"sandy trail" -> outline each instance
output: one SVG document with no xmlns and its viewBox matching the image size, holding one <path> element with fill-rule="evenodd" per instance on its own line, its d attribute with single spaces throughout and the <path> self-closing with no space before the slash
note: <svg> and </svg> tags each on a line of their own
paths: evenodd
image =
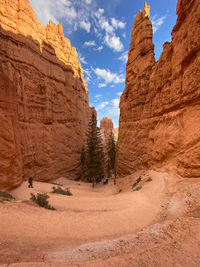
<svg viewBox="0 0 200 267">
<path fill-rule="evenodd" d="M 58 180 L 66 187 L 69 187 L 73 195 L 69 197 L 50 193 L 53 185 L 48 183 L 34 182 L 34 189 L 27 188 L 27 182 L 25 182 L 18 188 L 12 191 L 12 195 L 16 198 L 15 202 L 0 204 L 0 232 L 1 240 L 7 240 L 7 243 L 20 247 L 26 247 L 26 249 L 39 248 L 50 250 L 71 249 L 83 244 L 96 241 L 101 241 L 118 237 L 134 232 L 143 228 L 157 220 L 162 209 L 162 206 L 166 199 L 165 174 L 156 173 L 156 172 L 149 173 L 154 180 L 150 183 L 145 183 L 141 191 L 135 192 L 128 191 L 123 193 L 118 193 L 120 186 L 125 188 L 126 179 L 120 182 L 118 188 L 111 184 L 98 186 L 94 188 L 89 184 L 62 179 Z M 37 193 L 48 193 L 50 197 L 50 204 L 56 208 L 56 211 L 47 210 L 36 206 L 29 203 L 30 196 L 30 192 Z M 134 181 L 134 177 L 130 176 L 129 183 Z"/>
<path fill-rule="evenodd" d="M 137 173 L 118 180 L 116 187 L 111 183 L 105 186 L 99 185 L 94 188 L 89 184 L 67 180 L 62 177 L 57 181 L 70 189 L 74 196 L 64 196 L 50 193 L 54 185 L 48 183 L 34 182 L 34 189 L 29 189 L 26 182 L 10 193 L 17 199 L 11 202 L 0 204 L 0 266 L 8 267 L 81 266 L 93 267 L 122 266 L 130 267 L 139 266 L 164 266 L 168 267 L 175 266 L 200 266 L 200 207 L 199 203 L 200 195 L 200 179 L 183 179 L 174 175 L 162 172 L 150 171 L 146 173 L 142 172 L 141 191 L 132 192 L 132 185 L 141 174 Z M 29 200 L 31 192 L 36 193 L 47 193 L 50 197 L 50 204 L 55 207 L 56 211 L 47 210 L 37 206 Z M 152 182 L 146 182 L 148 177 L 152 178 Z"/>
</svg>

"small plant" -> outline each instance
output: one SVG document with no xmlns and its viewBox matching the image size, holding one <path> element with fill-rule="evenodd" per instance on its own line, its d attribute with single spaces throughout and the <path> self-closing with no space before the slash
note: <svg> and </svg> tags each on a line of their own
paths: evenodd
<svg viewBox="0 0 200 267">
<path fill-rule="evenodd" d="M 63 184 L 60 184 L 55 182 L 51 182 L 51 184 L 59 186 L 63 186 Z"/>
<path fill-rule="evenodd" d="M 151 182 L 152 180 L 152 178 L 150 177 L 145 181 L 147 182 Z"/>
<path fill-rule="evenodd" d="M 55 210 L 55 208 L 49 205 L 49 203 L 47 199 L 50 197 L 46 194 L 43 194 L 37 193 L 37 196 L 35 196 L 32 192 L 31 194 L 31 198 L 29 198 L 39 206 L 47 209 L 54 210 Z"/>
<path fill-rule="evenodd" d="M 72 194 L 69 188 L 66 188 L 65 190 L 60 187 L 55 188 L 57 187 L 52 187 L 53 191 L 50 193 L 53 193 L 65 195 L 71 196 Z"/>
<path fill-rule="evenodd" d="M 136 187 L 141 180 L 141 175 L 132 186 L 132 188 Z"/>
<path fill-rule="evenodd" d="M 122 188 L 121 190 L 120 188 L 118 193 L 121 193 L 122 192 Z"/>
<path fill-rule="evenodd" d="M 9 193 L 2 191 L 0 191 L 0 202 L 9 201 L 10 201 L 15 198 Z"/>
<path fill-rule="evenodd" d="M 142 189 L 142 186 L 138 186 L 135 190 L 132 191 L 138 191 Z"/>
</svg>

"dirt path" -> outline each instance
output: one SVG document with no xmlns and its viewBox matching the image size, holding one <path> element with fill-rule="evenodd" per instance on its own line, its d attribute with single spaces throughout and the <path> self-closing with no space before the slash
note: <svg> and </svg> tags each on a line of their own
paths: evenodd
<svg viewBox="0 0 200 267">
<path fill-rule="evenodd" d="M 173 194 L 178 187 L 173 185 L 168 182 L 174 180 L 168 174 L 151 171 L 142 176 L 141 190 L 133 192 L 131 187 L 139 175 L 129 176 L 118 181 L 117 187 L 111 183 L 105 186 L 99 185 L 94 188 L 89 184 L 67 180 L 62 178 L 57 181 L 66 187 L 70 187 L 73 196 L 64 196 L 50 193 L 53 185 L 48 183 L 34 182 L 34 189 L 27 188 L 27 182 L 23 183 L 20 187 L 11 192 L 16 199 L 15 201 L 8 203 L 0 204 L 0 263 L 6 263 L 21 262 L 18 266 L 69 266 L 103 266 L 116 266 L 116 261 L 121 261 L 121 266 L 140 266 L 138 265 L 131 265 L 131 260 L 127 261 L 126 256 L 119 256 L 120 254 L 129 253 L 133 257 L 132 253 L 136 251 L 145 251 L 156 247 L 159 242 L 167 241 L 172 242 L 167 232 L 175 227 L 172 219 L 176 217 L 176 213 L 184 206 L 184 202 L 182 198 Z M 30 192 L 37 193 L 48 193 L 50 197 L 50 204 L 56 208 L 56 211 L 47 210 L 36 206 L 29 201 L 30 196 Z M 146 182 L 148 177 L 152 178 L 152 182 Z M 169 204 L 170 198 L 175 200 Z M 113 257 L 113 261 L 108 259 Z M 168 209 L 168 218 L 166 211 Z M 27 263 L 36 261 L 36 263 Z M 21 263 L 26 261 L 25 265 Z M 76 261 L 75 265 L 71 263 Z"/>
</svg>

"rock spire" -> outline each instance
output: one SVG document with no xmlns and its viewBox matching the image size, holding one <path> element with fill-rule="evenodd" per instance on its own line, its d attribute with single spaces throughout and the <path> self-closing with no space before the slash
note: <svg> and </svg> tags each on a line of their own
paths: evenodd
<svg viewBox="0 0 200 267">
<path fill-rule="evenodd" d="M 154 54 L 154 47 L 152 41 L 152 25 L 148 16 L 144 16 L 141 10 L 135 18 L 131 35 L 131 42 L 128 56 L 126 82 L 126 87 L 120 99 L 120 114 L 117 159 L 116 167 L 118 175 L 123 176 L 131 173 L 139 169 L 155 168 L 160 168 L 165 171 L 168 170 L 175 172 L 184 177 L 200 177 L 200 93 L 200 22 L 199 18 L 200 10 L 199 0 L 178 0 L 177 9 L 178 18 L 175 26 L 172 32 L 172 42 L 166 42 L 163 46 L 163 51 L 158 61 L 155 63 Z"/>
</svg>

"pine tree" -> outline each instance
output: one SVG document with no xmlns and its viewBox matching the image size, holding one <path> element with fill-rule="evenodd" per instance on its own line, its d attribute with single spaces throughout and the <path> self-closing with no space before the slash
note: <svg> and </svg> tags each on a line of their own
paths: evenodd
<svg viewBox="0 0 200 267">
<path fill-rule="evenodd" d="M 116 184 L 116 174 L 115 167 L 116 151 L 116 144 L 113 133 L 111 131 L 111 133 L 108 140 L 108 162 L 109 162 L 108 164 L 111 169 L 114 173 L 114 184 Z"/>
<path fill-rule="evenodd" d="M 84 180 L 85 176 L 85 171 L 86 157 L 85 148 L 86 147 L 82 146 L 81 156 L 81 160 L 82 172 L 82 177 Z"/>
<path fill-rule="evenodd" d="M 104 178 L 104 174 L 103 161 L 104 157 L 101 137 L 100 130 L 97 126 L 97 122 L 96 117 L 94 113 L 92 113 L 91 119 L 88 125 L 88 130 L 86 134 L 86 142 L 87 144 L 85 161 L 87 178 L 88 176 L 88 181 L 93 183 L 93 187 L 95 183 L 95 182 L 99 182 Z"/>
</svg>

